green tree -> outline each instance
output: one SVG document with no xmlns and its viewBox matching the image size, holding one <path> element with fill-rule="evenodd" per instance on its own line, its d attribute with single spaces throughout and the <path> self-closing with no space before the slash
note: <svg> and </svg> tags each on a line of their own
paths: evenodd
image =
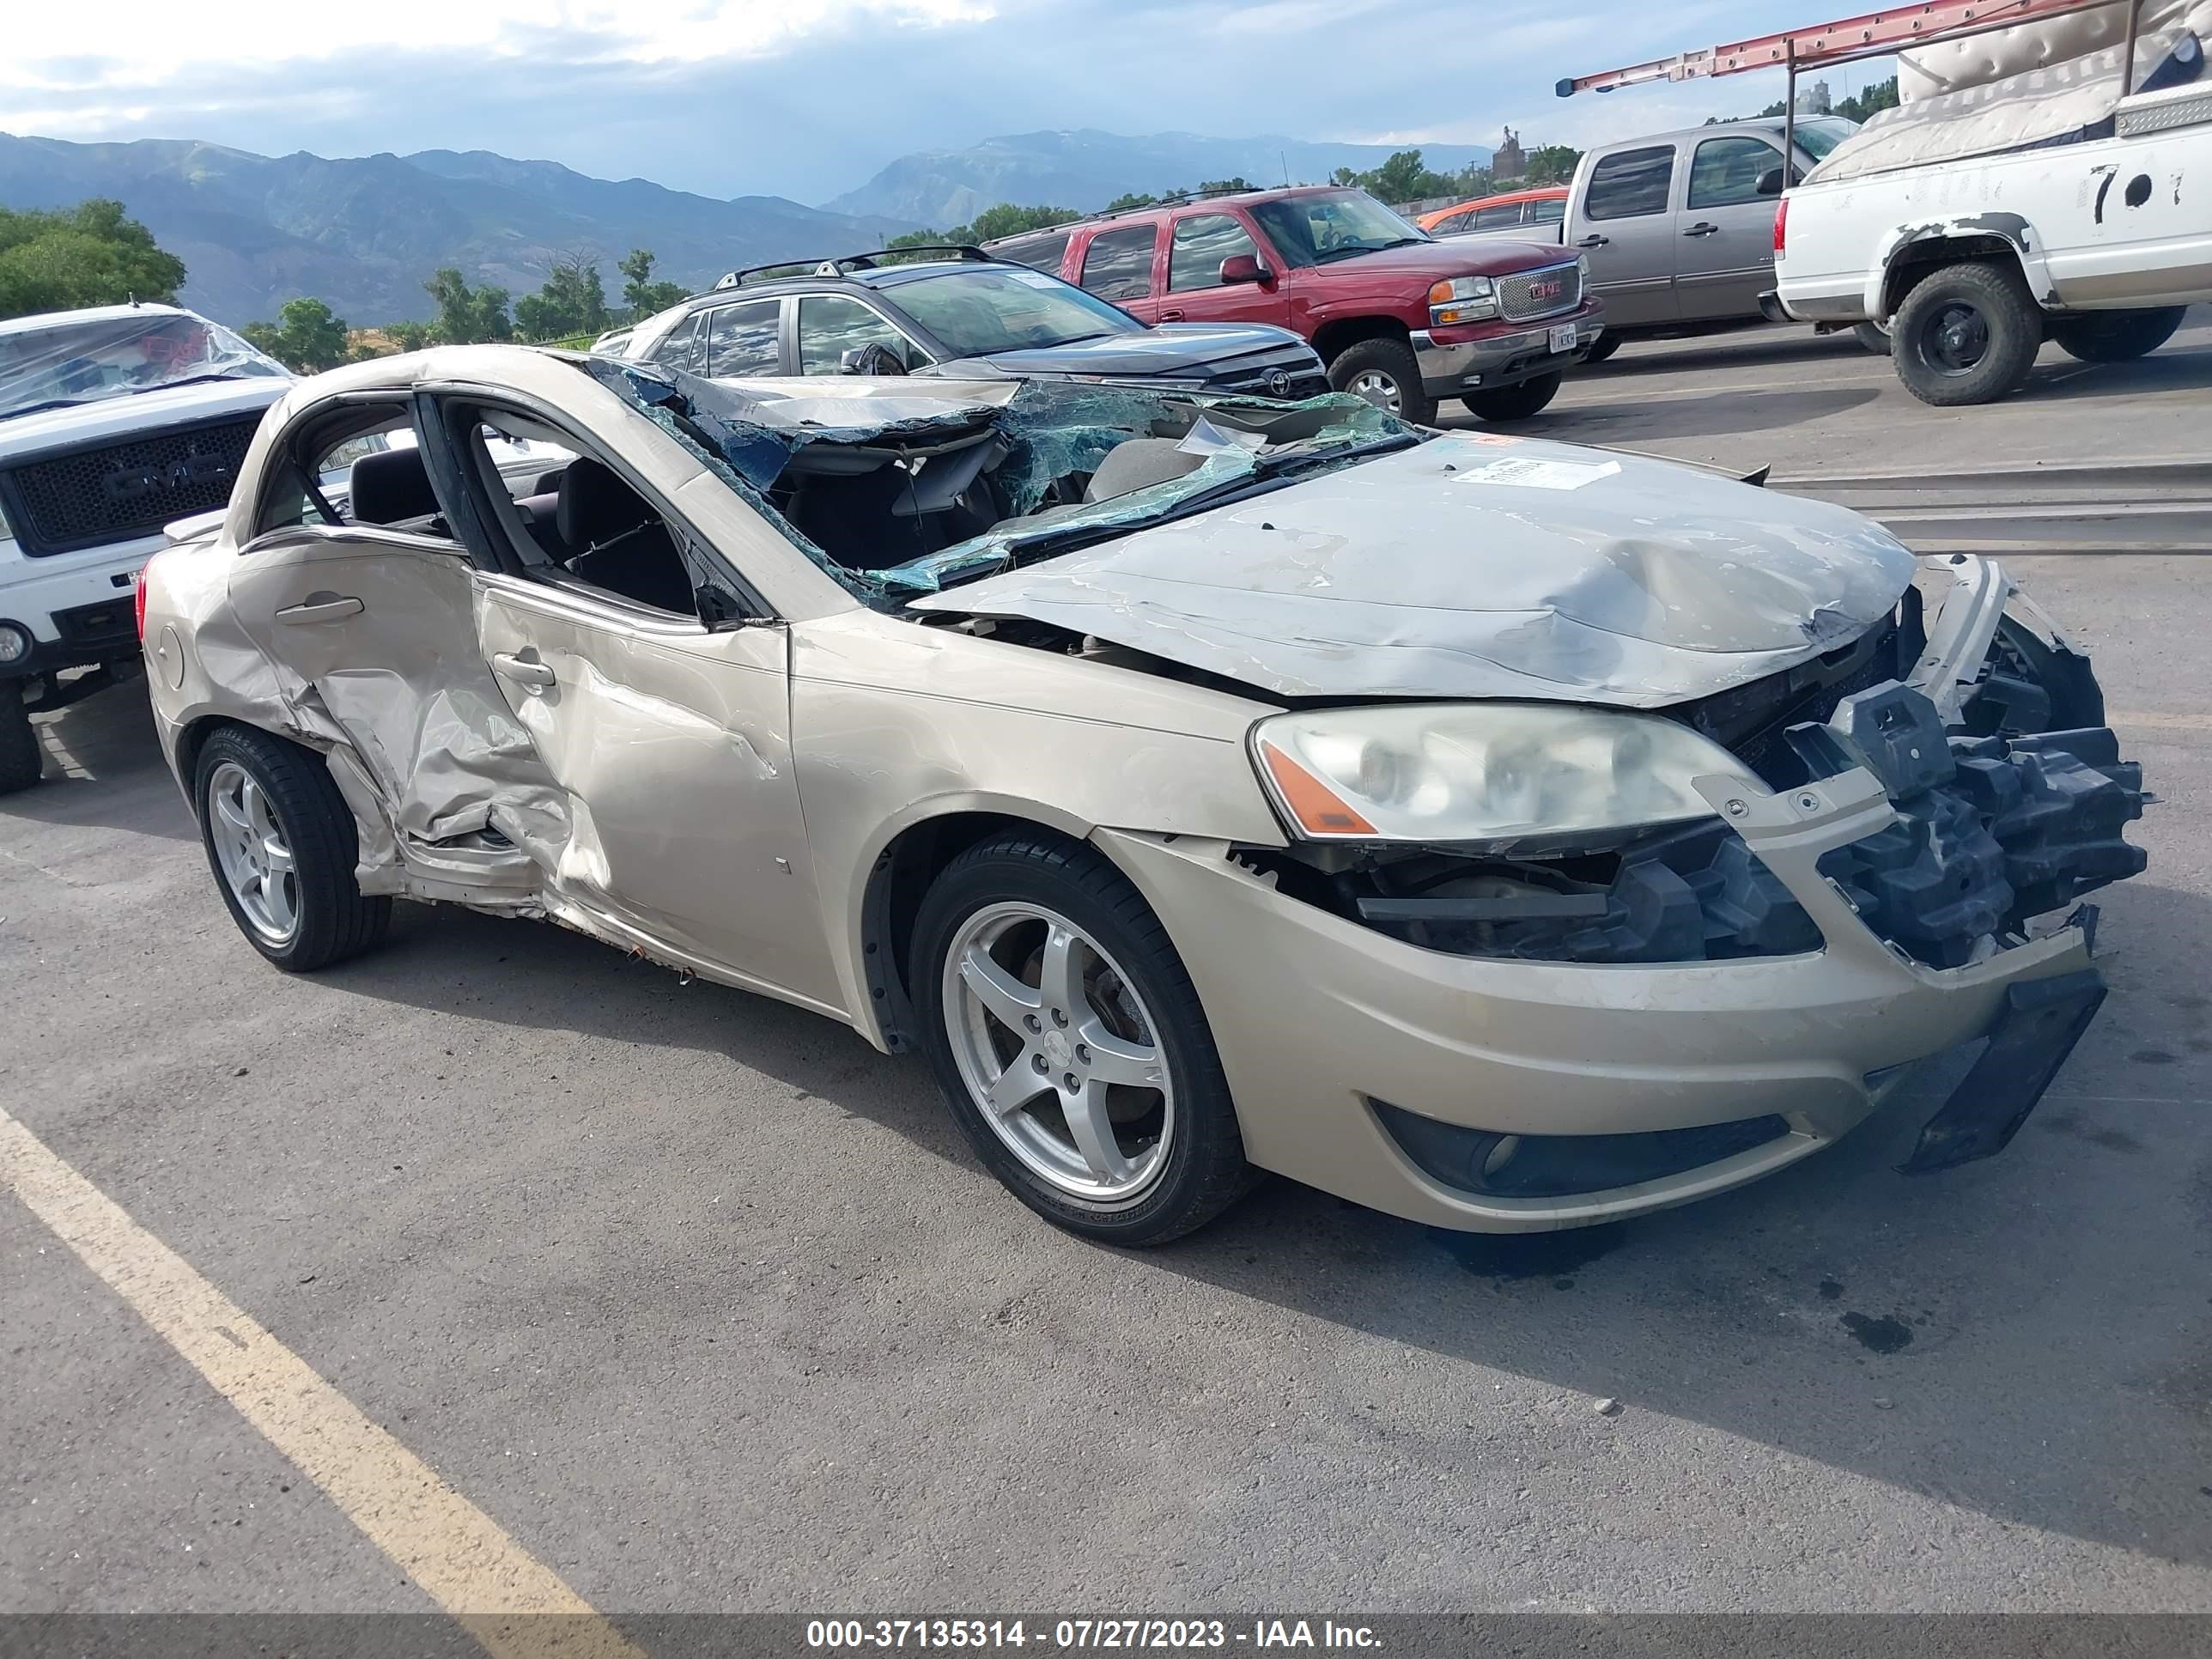
<svg viewBox="0 0 2212 1659">
<path fill-rule="evenodd" d="M 603 332 L 612 322 L 606 305 L 602 276 L 595 253 L 576 249 L 556 256 L 549 270 L 548 278 L 537 295 L 525 296 L 514 302 L 515 331 L 525 339 L 545 340 Z"/>
<path fill-rule="evenodd" d="M 957 226 L 943 231 L 924 230 L 905 233 L 885 242 L 886 252 L 908 247 L 950 244 L 972 245 L 1067 222 L 1081 216 L 1075 210 L 1053 206 L 1022 206 L 1003 202 L 981 211 L 971 223 Z"/>
<path fill-rule="evenodd" d="M 509 294 L 505 289 L 490 285 L 471 288 L 457 268 L 447 267 L 438 270 L 423 285 L 438 306 L 438 319 L 432 327 L 434 338 L 446 344 L 510 340 L 515 331 L 508 315 Z"/>
<path fill-rule="evenodd" d="M 284 302 L 277 323 L 250 322 L 240 331 L 251 343 L 293 369 L 304 374 L 319 373 L 348 361 L 349 333 L 346 321 L 334 315 L 327 304 L 319 299 L 301 296 Z"/>
<path fill-rule="evenodd" d="M 1568 145 L 1543 145 L 1529 153 L 1521 184 L 1530 187 L 1570 182 L 1581 158 L 1582 151 Z"/>
<path fill-rule="evenodd" d="M 680 302 L 690 292 L 684 284 L 670 281 L 653 281 L 651 276 L 657 258 L 652 250 L 635 248 L 617 265 L 625 281 L 622 297 L 627 311 L 627 320 L 635 323 Z"/>
<path fill-rule="evenodd" d="M 1261 188 L 1239 175 L 1230 179 L 1202 182 L 1198 187 L 1198 194 L 1225 193 L 1248 191 Z"/>
<path fill-rule="evenodd" d="M 1111 213 L 1132 210 L 1157 204 L 1162 200 L 1161 197 L 1150 193 L 1129 192 L 1117 197 L 1105 205 L 1104 211 Z"/>
<path fill-rule="evenodd" d="M 432 342 L 432 325 L 415 321 L 388 323 L 381 331 L 400 354 L 421 350 Z"/>
<path fill-rule="evenodd" d="M 94 198 L 68 210 L 0 210 L 0 318 L 137 300 L 173 303 L 186 274 L 183 261 L 159 247 L 145 226 L 126 217 L 120 202 Z"/>
<path fill-rule="evenodd" d="M 1848 96 L 1834 104 L 1833 113 L 1862 123 L 1881 111 L 1898 107 L 1900 102 L 1897 76 L 1893 76 L 1887 80 L 1871 84 L 1858 94 Z"/>
</svg>

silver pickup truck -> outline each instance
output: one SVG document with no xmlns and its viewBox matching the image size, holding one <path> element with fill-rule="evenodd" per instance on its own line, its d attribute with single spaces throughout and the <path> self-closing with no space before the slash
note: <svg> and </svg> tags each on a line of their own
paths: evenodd
<svg viewBox="0 0 2212 1659">
<path fill-rule="evenodd" d="M 1585 152 L 1572 180 L 1561 240 L 1588 258 L 1595 291 L 1607 301 L 1607 331 L 1588 361 L 1597 362 L 1628 338 L 1690 337 L 1760 324 L 1759 295 L 1774 286 L 1773 239 L 1776 203 L 1783 189 L 1784 120 L 1778 117 L 1696 127 L 1620 142 Z M 1787 182 L 1795 183 L 1857 127 L 1841 117 L 1812 117 L 1795 123 L 1796 158 Z M 1886 337 L 1871 328 L 1863 337 L 1871 349 L 1887 350 Z"/>
</svg>

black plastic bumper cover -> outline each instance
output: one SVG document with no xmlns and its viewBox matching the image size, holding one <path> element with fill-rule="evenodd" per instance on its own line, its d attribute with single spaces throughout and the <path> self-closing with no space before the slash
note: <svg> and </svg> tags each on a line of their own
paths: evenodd
<svg viewBox="0 0 2212 1659">
<path fill-rule="evenodd" d="M 2108 992 L 2100 973 L 2092 967 L 2061 976 L 2014 985 L 1986 1048 L 1944 1104 L 1925 1124 L 1914 1152 L 1899 1169 L 1905 1174 L 1929 1173 L 1992 1155 L 2004 1149 L 2033 1109 L 2099 1010 Z"/>
</svg>

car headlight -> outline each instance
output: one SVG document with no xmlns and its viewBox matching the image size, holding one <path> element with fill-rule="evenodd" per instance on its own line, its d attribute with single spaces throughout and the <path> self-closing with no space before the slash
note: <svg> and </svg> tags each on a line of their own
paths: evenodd
<svg viewBox="0 0 2212 1659">
<path fill-rule="evenodd" d="M 1498 315 L 1495 282 L 1489 276 L 1471 276 L 1436 283 L 1429 292 L 1430 314 L 1433 325 L 1444 326 L 1486 319 Z"/>
<path fill-rule="evenodd" d="M 1746 775 L 1744 763 L 1689 727 L 1657 717 L 1544 704 L 1392 705 L 1286 714 L 1255 724 L 1250 738 L 1257 770 L 1287 826 L 1299 838 L 1324 841 L 1441 842 L 1550 842 L 1710 817 L 1714 810 L 1692 787 L 1696 777 Z"/>
</svg>

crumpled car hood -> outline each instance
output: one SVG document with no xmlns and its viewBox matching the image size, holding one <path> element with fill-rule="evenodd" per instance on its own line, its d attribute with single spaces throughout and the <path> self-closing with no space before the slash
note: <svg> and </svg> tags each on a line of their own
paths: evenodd
<svg viewBox="0 0 2212 1659">
<path fill-rule="evenodd" d="M 1892 611 L 1916 570 L 1915 556 L 1880 527 L 1842 508 L 1740 483 L 1711 472 L 1628 454 L 1487 434 L 1445 438 L 1033 565 L 960 584 L 912 603 L 918 611 L 1035 619 L 1291 697 L 1377 696 L 1564 698 L 1645 708 L 1693 699 L 1777 672 L 1838 647 Z"/>
</svg>

